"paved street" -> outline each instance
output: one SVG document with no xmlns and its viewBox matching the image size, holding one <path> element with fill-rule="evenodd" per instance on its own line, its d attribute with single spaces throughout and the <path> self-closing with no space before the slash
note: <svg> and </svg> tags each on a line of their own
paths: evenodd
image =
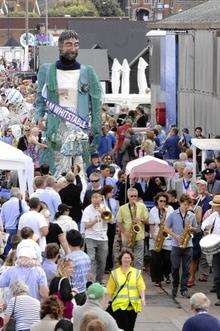
<svg viewBox="0 0 220 331">
<path fill-rule="evenodd" d="M 142 313 L 138 317 L 136 325 L 135 331 L 177 331 L 182 330 L 182 326 L 184 322 L 191 314 L 189 307 L 189 300 L 178 297 L 177 298 L 182 308 L 178 308 L 177 306 L 169 296 L 160 289 L 155 287 L 149 283 L 148 276 L 146 281 L 148 285 L 149 290 L 146 297 L 146 306 Z M 216 300 L 215 294 L 209 293 L 209 290 L 212 286 L 211 282 L 207 283 L 201 283 L 197 282 L 197 284 L 189 293 L 202 292 L 207 294 L 212 303 L 210 312 L 216 316 L 220 318 L 220 308 L 214 306 L 214 303 Z M 171 285 L 165 285 L 164 287 L 169 293 L 171 289 Z"/>
</svg>

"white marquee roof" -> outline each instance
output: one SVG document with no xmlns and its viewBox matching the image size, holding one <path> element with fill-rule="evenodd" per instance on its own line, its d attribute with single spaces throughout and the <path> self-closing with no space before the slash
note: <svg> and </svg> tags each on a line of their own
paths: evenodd
<svg viewBox="0 0 220 331">
<path fill-rule="evenodd" d="M 191 141 L 193 146 L 194 146 L 202 150 L 220 150 L 220 139 L 199 139 L 193 138 Z"/>
<path fill-rule="evenodd" d="M 29 194 L 32 193 L 33 189 L 33 185 L 34 167 L 32 159 L 24 154 L 22 151 L 12 146 L 1 141 L 0 142 L 0 169 L 3 170 L 17 170 L 18 172 L 18 176 L 20 188 L 22 193 L 25 193 L 26 189 L 26 185 L 28 184 L 28 188 Z"/>
</svg>

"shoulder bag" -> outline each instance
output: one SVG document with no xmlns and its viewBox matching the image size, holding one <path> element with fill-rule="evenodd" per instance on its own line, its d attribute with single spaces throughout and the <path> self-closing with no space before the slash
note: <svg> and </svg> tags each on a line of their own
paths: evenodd
<svg viewBox="0 0 220 331">
<path fill-rule="evenodd" d="M 16 322 L 15 315 L 14 317 L 16 303 L 17 297 L 15 297 L 15 299 L 12 312 L 9 320 L 5 327 L 2 329 L 5 331 L 15 331 L 16 329 Z"/>
<path fill-rule="evenodd" d="M 126 279 L 123 285 L 121 285 L 121 286 L 112 300 L 110 301 L 109 302 L 108 306 L 106 310 L 110 315 L 114 317 L 114 313 L 112 309 L 112 304 L 118 295 L 121 290 L 123 289 L 126 284 L 129 277 L 131 273 L 131 270 L 127 275 Z"/>
</svg>

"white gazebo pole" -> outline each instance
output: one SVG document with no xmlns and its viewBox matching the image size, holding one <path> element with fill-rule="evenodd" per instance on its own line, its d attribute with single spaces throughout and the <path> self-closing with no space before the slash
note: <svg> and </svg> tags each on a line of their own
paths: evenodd
<svg viewBox="0 0 220 331">
<path fill-rule="evenodd" d="M 112 87 L 112 93 L 115 94 L 119 94 L 120 85 L 120 81 L 122 69 L 122 67 L 116 58 L 115 58 L 113 62 L 112 69 L 111 83 Z"/>
<path fill-rule="evenodd" d="M 146 75 L 145 71 L 148 66 L 148 63 L 141 57 L 140 56 L 138 65 L 137 80 L 139 90 L 139 94 L 144 94 L 148 92 L 150 90 L 147 83 Z"/>
<path fill-rule="evenodd" d="M 128 96 L 130 92 L 130 68 L 127 59 L 124 59 L 122 65 L 122 85 L 121 92 L 123 96 Z"/>
<path fill-rule="evenodd" d="M 206 150 L 202 150 L 202 170 L 204 170 L 205 166 L 204 166 L 206 155 Z"/>
<path fill-rule="evenodd" d="M 196 180 L 196 166 L 197 162 L 196 157 L 196 146 L 194 145 L 192 145 L 193 153 L 193 179 Z"/>
</svg>

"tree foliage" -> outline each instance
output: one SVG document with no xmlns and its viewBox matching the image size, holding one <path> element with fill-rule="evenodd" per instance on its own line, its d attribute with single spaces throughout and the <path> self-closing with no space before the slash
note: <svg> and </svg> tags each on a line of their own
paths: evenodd
<svg viewBox="0 0 220 331">
<path fill-rule="evenodd" d="M 80 1 L 63 1 L 62 5 L 55 5 L 53 8 L 49 9 L 48 15 L 50 16 L 59 17 L 57 16 L 62 17 L 66 15 L 70 15 L 72 17 L 91 16 L 97 16 L 98 14 L 96 7 L 89 1 L 83 2 L 85 3 L 80 3 Z"/>
<path fill-rule="evenodd" d="M 92 1 L 97 9 L 100 16 L 104 16 L 108 17 L 113 16 L 124 16 L 124 14 L 117 0 L 92 0 Z"/>
</svg>

